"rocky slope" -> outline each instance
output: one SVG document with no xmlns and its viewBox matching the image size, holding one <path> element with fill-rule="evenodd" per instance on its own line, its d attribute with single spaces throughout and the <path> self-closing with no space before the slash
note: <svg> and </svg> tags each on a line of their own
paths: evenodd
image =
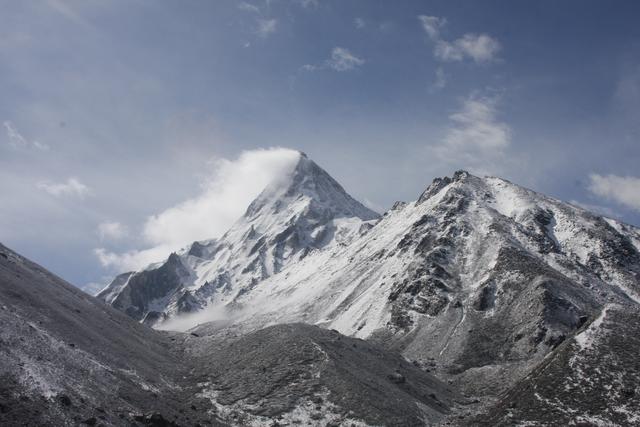
<svg viewBox="0 0 640 427">
<path fill-rule="evenodd" d="M 640 424 L 640 361 L 636 355 L 640 345 L 640 312 L 637 307 L 628 307 L 609 303 L 594 320 L 571 339 L 566 341 L 523 380 L 505 394 L 484 413 L 469 420 L 469 425 L 511 426 L 515 422 L 525 425 L 569 425 L 630 426 Z"/>
<path fill-rule="evenodd" d="M 0 417 L 0 426 L 194 426 L 217 425 L 265 426 L 278 425 L 404 425 L 409 426 L 436 423 L 448 414 L 454 402 L 461 399 L 454 391 L 431 375 L 406 362 L 402 357 L 379 346 L 313 326 L 299 324 L 274 326 L 246 336 L 236 336 L 233 329 L 215 329 L 208 333 L 205 327 L 191 333 L 163 333 L 152 330 L 84 293 L 0 244 Z"/>
<path fill-rule="evenodd" d="M 166 336 L 137 323 L 122 313 L 107 306 L 0 244 L 0 365 L 0 426 L 144 425 L 153 418 L 158 423 L 163 420 L 187 426 L 197 420 L 216 420 L 204 411 L 185 413 L 183 409 L 192 404 L 190 397 L 182 393 L 182 375 L 186 370 L 177 351 L 171 349 L 170 341 Z"/>
</svg>

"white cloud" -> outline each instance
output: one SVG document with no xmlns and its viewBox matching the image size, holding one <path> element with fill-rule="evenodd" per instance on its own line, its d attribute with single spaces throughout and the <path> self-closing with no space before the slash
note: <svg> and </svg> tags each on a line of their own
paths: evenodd
<svg viewBox="0 0 640 427">
<path fill-rule="evenodd" d="M 445 138 L 445 144 L 450 147 L 458 148 L 471 147 L 475 147 L 485 150 L 499 150 L 505 148 L 510 144 L 511 134 L 510 127 L 505 123 L 500 122 L 496 120 L 497 112 L 496 104 L 497 102 L 496 98 L 477 97 L 471 96 L 464 100 L 462 108 L 460 111 L 453 113 L 450 117 L 454 125 L 449 131 Z"/>
<path fill-rule="evenodd" d="M 465 34 L 463 37 L 451 42 L 440 40 L 436 43 L 434 54 L 437 58 L 446 61 L 461 61 L 467 57 L 472 59 L 477 63 L 489 62 L 493 60 L 501 48 L 500 43 L 495 39 L 485 34 Z"/>
<path fill-rule="evenodd" d="M 331 68 L 337 71 L 345 71 L 352 70 L 357 67 L 362 65 L 365 63 L 364 59 L 358 57 L 353 54 L 348 50 L 344 48 L 340 47 L 334 47 L 331 53 L 331 56 L 327 63 Z"/>
<path fill-rule="evenodd" d="M 166 258 L 168 254 L 181 248 L 194 241 L 217 237 L 223 234 L 244 212 L 252 200 L 275 178 L 282 176 L 294 167 L 299 157 L 299 153 L 293 150 L 280 148 L 245 151 L 236 160 L 218 159 L 213 162 L 215 172 L 203 183 L 201 193 L 196 197 L 185 201 L 148 218 L 143 227 L 142 237 L 150 247 L 146 249 L 117 254 L 98 247 L 95 252 L 103 266 L 124 270 L 134 270 Z"/>
<path fill-rule="evenodd" d="M 166 258 L 172 252 L 180 248 L 163 244 L 152 248 L 141 250 L 134 250 L 123 253 L 110 252 L 103 248 L 98 248 L 94 249 L 94 253 L 103 267 L 112 268 L 119 273 L 127 271 L 134 271 L 145 267 L 153 263 L 158 262 Z"/>
<path fill-rule="evenodd" d="M 431 39 L 435 41 L 440 39 L 440 29 L 446 25 L 447 21 L 445 18 L 441 18 L 433 16 L 421 15 L 417 17 L 420 21 L 424 30 Z"/>
<path fill-rule="evenodd" d="M 624 177 L 610 174 L 608 175 L 590 174 L 590 180 L 589 191 L 596 195 L 616 202 L 634 210 L 640 211 L 640 178 L 629 176 Z"/>
<path fill-rule="evenodd" d="M 45 151 L 49 151 L 49 146 L 45 144 L 35 141 L 31 142 L 26 139 L 15 127 L 10 121 L 4 121 L 3 124 L 6 130 L 7 135 L 9 139 L 9 143 L 12 147 L 16 149 L 27 148 L 35 148 L 39 150 Z"/>
<path fill-rule="evenodd" d="M 358 17 L 354 19 L 354 25 L 356 29 L 363 29 L 366 25 L 365 19 Z"/>
<path fill-rule="evenodd" d="M 453 41 L 444 40 L 441 36 L 441 30 L 447 23 L 446 19 L 433 16 L 421 15 L 418 18 L 424 30 L 430 39 L 435 43 L 434 50 L 434 55 L 437 59 L 448 62 L 453 61 L 461 61 L 467 58 L 471 59 L 477 63 L 485 63 L 494 60 L 501 48 L 499 41 L 486 34 L 478 34 L 468 33 Z"/>
<path fill-rule="evenodd" d="M 265 38 L 271 34 L 276 32 L 277 26 L 277 19 L 258 19 L 258 26 L 257 33 L 260 37 Z"/>
<path fill-rule="evenodd" d="M 128 233 L 127 227 L 122 224 L 118 222 L 111 222 L 107 221 L 99 224 L 98 227 L 97 232 L 101 240 L 119 240 L 125 237 Z"/>
<path fill-rule="evenodd" d="M 91 189 L 76 178 L 71 177 L 66 180 L 68 181 L 61 183 L 56 183 L 48 181 L 43 181 L 36 184 L 37 188 L 42 190 L 55 197 L 72 196 L 83 198 L 91 193 Z"/>
<path fill-rule="evenodd" d="M 504 159 L 504 154 L 511 142 L 511 129 L 509 125 L 498 120 L 497 98 L 475 96 L 471 95 L 464 100 L 460 109 L 449 116 L 452 123 L 445 133 L 442 143 L 430 148 L 441 161 L 455 168 L 464 168 L 480 174 L 492 174 L 497 173 Z"/>
<path fill-rule="evenodd" d="M 238 5 L 238 9 L 248 12 L 255 13 L 260 13 L 260 9 L 258 6 L 245 2 L 240 2 Z"/>
<path fill-rule="evenodd" d="M 320 65 L 308 64 L 303 65 L 300 69 L 304 71 L 312 72 L 328 68 L 338 72 L 349 71 L 354 69 L 359 66 L 362 66 L 365 62 L 365 60 L 356 56 L 347 49 L 340 47 L 334 47 L 331 52 L 330 58 L 326 60 Z"/>
</svg>

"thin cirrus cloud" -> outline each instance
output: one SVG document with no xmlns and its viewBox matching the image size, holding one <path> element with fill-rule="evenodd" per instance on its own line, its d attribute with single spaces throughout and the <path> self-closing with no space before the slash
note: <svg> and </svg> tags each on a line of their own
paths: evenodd
<svg viewBox="0 0 640 427">
<path fill-rule="evenodd" d="M 591 174 L 588 189 L 594 195 L 613 201 L 636 211 L 640 211 L 640 178 L 631 176 L 619 176 L 611 174 L 607 175 Z"/>
<path fill-rule="evenodd" d="M 495 163 L 500 160 L 511 143 L 512 131 L 508 124 L 499 120 L 498 97 L 479 96 L 474 94 L 464 99 L 460 109 L 449 116 L 451 123 L 444 136 L 442 143 L 431 148 L 440 160 L 456 167 L 464 167 L 477 172 L 488 173 L 494 171 L 499 166 Z"/>
<path fill-rule="evenodd" d="M 424 15 L 420 15 L 418 18 L 425 32 L 434 44 L 434 56 L 438 59 L 445 62 L 460 61 L 468 58 L 477 63 L 485 63 L 493 61 L 501 49 L 501 45 L 498 40 L 486 34 L 480 34 L 468 33 L 457 39 L 452 41 L 447 41 L 441 37 L 441 31 L 446 25 L 448 21 L 444 18 Z"/>
<path fill-rule="evenodd" d="M 339 72 L 351 71 L 365 64 L 365 60 L 357 56 L 347 49 L 342 47 L 334 47 L 332 50 L 329 58 L 319 65 L 307 64 L 300 68 L 305 71 L 315 71 L 323 69 L 330 69 Z"/>
<path fill-rule="evenodd" d="M 255 13 L 260 13 L 260 8 L 256 5 L 245 2 L 240 2 L 237 7 L 241 10 L 243 11 Z"/>
<path fill-rule="evenodd" d="M 10 146 L 15 149 L 24 149 L 33 148 L 44 151 L 49 151 L 49 146 L 45 144 L 36 141 L 30 141 L 25 138 L 10 121 L 4 121 L 3 124 L 4 125 L 9 142 Z"/>
<path fill-rule="evenodd" d="M 64 197 L 69 196 L 74 197 L 83 198 L 91 194 L 91 189 L 86 185 L 79 181 L 77 178 L 71 177 L 66 180 L 65 182 L 57 183 L 49 181 L 42 181 L 37 183 L 35 187 L 55 197 Z"/>
<path fill-rule="evenodd" d="M 262 38 L 266 38 L 277 31 L 277 27 L 278 23 L 277 19 L 272 18 L 258 17 L 256 20 L 256 28 L 255 32 L 258 36 Z M 240 2 L 237 6 L 239 10 L 253 14 L 260 15 L 264 15 L 260 7 L 256 5 L 250 3 L 244 2 Z"/>
<path fill-rule="evenodd" d="M 165 259 L 170 253 L 179 249 L 194 241 L 220 236 L 242 215 L 249 204 L 271 181 L 291 171 L 299 159 L 299 151 L 282 148 L 271 148 L 245 151 L 235 160 L 219 159 L 213 161 L 213 172 L 202 185 L 201 193 L 194 197 L 147 218 L 142 228 L 141 239 L 147 243 L 148 248 L 120 253 L 111 252 L 104 248 L 97 248 L 93 251 L 103 266 L 113 268 L 118 271 L 135 270 Z"/>
</svg>

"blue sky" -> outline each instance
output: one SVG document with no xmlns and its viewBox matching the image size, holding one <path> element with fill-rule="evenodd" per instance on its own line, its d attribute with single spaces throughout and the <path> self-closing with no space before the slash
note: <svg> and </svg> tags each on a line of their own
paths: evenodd
<svg viewBox="0 0 640 427">
<path fill-rule="evenodd" d="M 1 1 L 0 30 L 0 240 L 77 285 L 102 282 L 125 266 L 123 255 L 158 246 L 158 237 L 150 231 L 150 220 L 192 201 L 211 214 L 211 225 L 201 232 L 218 235 L 256 189 L 281 167 L 283 151 L 255 151 L 273 146 L 302 150 L 339 180 L 352 195 L 381 211 L 397 200 L 414 200 L 432 179 L 465 168 L 479 174 L 494 174 L 562 199 L 578 203 L 636 225 L 640 224 L 640 30 L 638 1 L 314 1 L 310 0 L 232 1 L 24 1 Z M 221 182 L 228 186 L 223 200 L 235 206 L 229 212 L 204 199 L 221 196 Z M 228 176 L 252 185 L 233 184 Z"/>
</svg>

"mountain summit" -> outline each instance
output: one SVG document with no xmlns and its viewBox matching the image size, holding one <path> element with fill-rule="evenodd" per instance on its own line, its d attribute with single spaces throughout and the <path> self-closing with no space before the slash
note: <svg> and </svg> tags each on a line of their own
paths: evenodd
<svg viewBox="0 0 640 427">
<path fill-rule="evenodd" d="M 136 272 L 130 272 L 119 276 L 106 288 L 97 297 L 124 311 L 134 318 L 149 324 L 156 324 L 178 314 L 192 313 L 209 306 L 231 304 L 239 296 L 258 286 L 260 282 L 278 273 L 288 265 L 301 260 L 313 252 L 337 245 L 345 245 L 370 226 L 379 215 L 355 200 L 330 175 L 301 152 L 292 170 L 270 183 L 250 205 L 244 215 L 219 239 L 195 242 L 180 253 L 172 254 L 164 263 Z"/>
<path fill-rule="evenodd" d="M 244 217 L 254 219 L 261 215 L 272 215 L 280 213 L 290 208 L 295 204 L 307 205 L 309 210 L 333 218 L 349 218 L 354 217 L 366 220 L 376 219 L 379 215 L 364 206 L 349 195 L 339 183 L 313 161 L 309 159 L 305 153 L 299 151 L 299 158 L 293 170 L 274 180 L 263 191 L 250 205 Z"/>
</svg>

